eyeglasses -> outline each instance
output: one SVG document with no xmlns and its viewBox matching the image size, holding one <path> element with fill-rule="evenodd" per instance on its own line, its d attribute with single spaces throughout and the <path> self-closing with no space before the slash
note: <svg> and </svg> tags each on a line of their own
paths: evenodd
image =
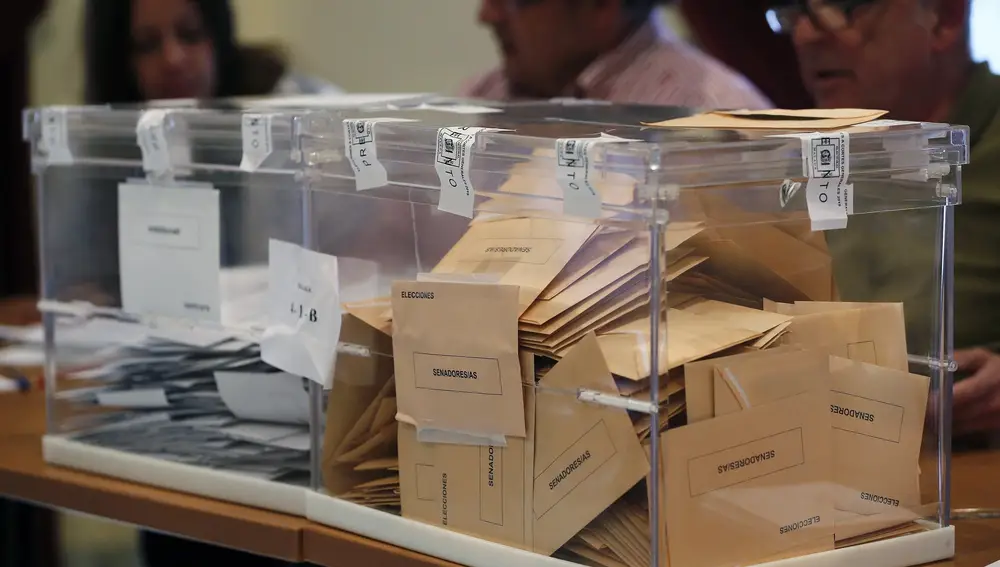
<svg viewBox="0 0 1000 567">
<path fill-rule="evenodd" d="M 847 28 L 851 25 L 855 10 L 874 3 L 879 0 L 798 0 L 788 5 L 773 7 L 767 11 L 766 18 L 773 32 L 780 34 L 786 34 L 792 32 L 802 16 L 808 16 L 813 24 L 819 28 L 828 31 L 839 31 Z"/>
</svg>

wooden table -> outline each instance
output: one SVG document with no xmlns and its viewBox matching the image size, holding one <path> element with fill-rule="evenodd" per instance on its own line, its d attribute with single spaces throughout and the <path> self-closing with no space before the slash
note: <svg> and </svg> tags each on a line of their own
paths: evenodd
<svg viewBox="0 0 1000 567">
<path fill-rule="evenodd" d="M 155 488 L 47 465 L 42 458 L 40 437 L 43 431 L 43 401 L 41 391 L 27 394 L 0 394 L 0 418 L 7 432 L 0 439 L 0 494 L 50 507 L 72 510 L 133 524 L 202 541 L 292 561 L 301 561 L 301 534 L 307 523 L 305 519 Z"/>
</svg>

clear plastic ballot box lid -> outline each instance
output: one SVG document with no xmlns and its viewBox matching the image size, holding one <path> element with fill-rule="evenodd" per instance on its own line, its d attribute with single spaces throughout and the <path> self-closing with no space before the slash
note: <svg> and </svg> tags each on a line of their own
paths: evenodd
<svg viewBox="0 0 1000 567">
<path fill-rule="evenodd" d="M 947 391 L 951 356 L 951 213 L 960 200 L 960 166 L 968 160 L 966 127 L 882 120 L 878 112 L 845 110 L 818 116 L 736 112 L 701 115 L 678 109 L 568 102 L 495 104 L 464 101 L 464 117 L 427 107 L 347 117 L 315 113 L 303 118 L 300 143 L 309 198 L 307 249 L 320 254 L 307 270 L 337 259 L 340 306 L 339 350 L 320 400 L 326 415 L 314 432 L 321 453 L 306 511 L 311 519 L 452 561 L 472 565 L 545 564 L 556 559 L 582 564 L 708 566 L 759 563 L 826 553 L 862 553 L 876 565 L 905 545 L 917 563 L 936 559 L 949 548 Z"/>
</svg>

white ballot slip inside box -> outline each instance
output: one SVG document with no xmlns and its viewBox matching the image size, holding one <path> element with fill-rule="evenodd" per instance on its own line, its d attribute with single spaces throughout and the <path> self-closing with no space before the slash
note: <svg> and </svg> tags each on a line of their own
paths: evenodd
<svg viewBox="0 0 1000 567">
<path fill-rule="evenodd" d="M 215 380 L 223 401 L 228 409 L 240 419 L 281 423 L 308 424 L 309 414 L 309 402 L 308 393 L 300 377 L 283 372 L 271 373 L 221 372 L 215 372 Z"/>
<path fill-rule="evenodd" d="M 378 293 L 378 266 L 373 262 L 350 258 L 341 258 L 305 249 L 298 245 L 272 239 L 269 248 L 269 287 L 267 295 L 269 322 L 261 342 L 261 358 L 269 364 L 292 374 L 306 377 L 325 386 L 330 385 L 336 360 L 342 314 L 341 302 L 351 300 L 356 301 L 376 297 Z"/>
<path fill-rule="evenodd" d="M 118 198 L 119 247 L 122 303 L 125 311 L 139 315 L 158 316 L 217 323 L 221 320 L 220 277 L 220 261 L 219 192 L 211 187 L 194 185 L 162 186 L 130 182 L 119 185 Z"/>
</svg>

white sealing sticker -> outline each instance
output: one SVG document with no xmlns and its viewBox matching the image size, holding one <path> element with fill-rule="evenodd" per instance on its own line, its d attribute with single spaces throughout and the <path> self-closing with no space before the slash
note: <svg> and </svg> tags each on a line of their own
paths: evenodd
<svg viewBox="0 0 1000 567">
<path fill-rule="evenodd" d="M 256 171 L 273 152 L 273 137 L 272 128 L 273 116 L 269 114 L 243 114 L 242 119 L 242 138 L 243 154 L 240 166 L 241 170 L 249 172 Z"/>
<path fill-rule="evenodd" d="M 592 182 L 593 170 L 589 150 L 597 144 L 634 141 L 603 134 L 598 138 L 570 139 L 557 139 L 556 144 L 556 178 L 564 192 L 564 213 L 568 215 L 593 219 L 600 218 L 602 202 L 601 194 Z"/>
<path fill-rule="evenodd" d="M 846 228 L 849 214 L 853 214 L 853 186 L 847 182 L 850 172 L 849 160 L 850 138 L 845 131 L 811 134 L 802 138 L 802 150 L 805 157 L 805 174 L 808 179 L 806 189 L 807 206 L 813 231 L 821 231 Z"/>
<path fill-rule="evenodd" d="M 438 210 L 469 218 L 473 217 L 475 202 L 475 194 L 470 177 L 471 171 L 472 152 L 476 136 L 479 132 L 491 129 L 478 127 L 457 127 L 438 129 L 435 159 L 435 166 L 441 186 Z"/>
<path fill-rule="evenodd" d="M 221 319 L 220 280 L 220 262 L 219 191 L 205 187 L 161 186 L 139 183 L 123 183 L 118 187 L 119 254 L 122 304 L 125 311 L 133 314 L 172 317 L 181 319 L 219 323 Z"/>
<path fill-rule="evenodd" d="M 67 112 L 65 108 L 46 108 L 41 111 L 41 147 L 46 151 L 48 164 L 53 165 L 66 165 L 74 162 L 69 146 L 69 139 L 67 119 Z"/>
<path fill-rule="evenodd" d="M 144 112 L 139 119 L 136 130 L 137 136 L 137 141 L 142 153 L 143 167 L 146 172 L 157 174 L 169 173 L 172 164 L 165 126 L 167 111 L 162 109 L 152 109 Z"/>
<path fill-rule="evenodd" d="M 356 184 L 356 190 L 360 191 L 372 189 L 388 185 L 388 175 L 385 168 L 378 159 L 375 131 L 375 124 L 382 122 L 409 122 L 413 120 L 397 118 L 375 118 L 373 119 L 350 119 L 344 120 L 344 137 L 347 151 L 347 155 L 355 174 Z"/>
<path fill-rule="evenodd" d="M 261 341 L 261 359 L 286 372 L 312 380 L 327 387 L 331 386 L 341 326 L 341 317 L 338 258 L 306 249 L 294 244 L 272 239 L 269 245 L 269 280 L 268 299 L 269 323 Z"/>
</svg>

